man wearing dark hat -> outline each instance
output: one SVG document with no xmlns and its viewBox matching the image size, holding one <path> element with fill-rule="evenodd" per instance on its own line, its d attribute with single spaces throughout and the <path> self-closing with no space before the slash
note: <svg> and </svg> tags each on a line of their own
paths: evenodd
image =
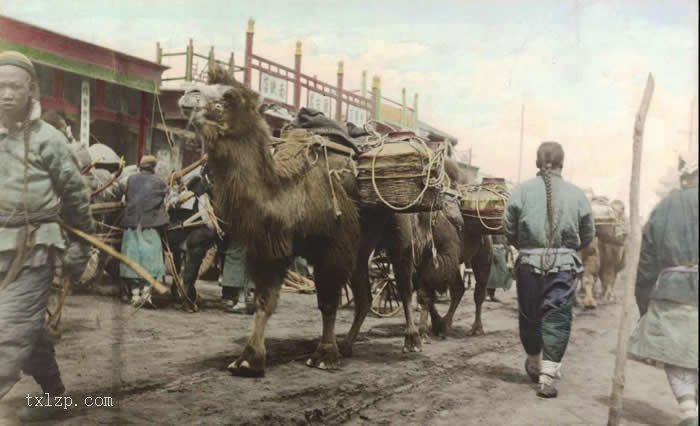
<svg viewBox="0 0 700 426">
<path fill-rule="evenodd" d="M 595 231 L 591 206 L 582 190 L 562 178 L 564 151 L 560 144 L 555 142 L 543 142 L 538 149 L 536 164 L 539 170 L 538 176 L 519 185 L 514 189 L 507 203 L 503 222 L 505 235 L 511 245 L 518 249 L 519 256 L 516 263 L 516 280 L 519 310 L 520 338 L 527 354 L 525 369 L 532 381 L 539 382 L 538 396 L 546 398 L 557 397 L 556 381 L 570 336 L 572 320 L 572 304 L 575 291 L 575 277 L 584 270 L 576 252 L 589 245 L 594 237 Z"/>
<path fill-rule="evenodd" d="M 158 159 L 151 155 L 144 155 L 139 164 L 140 171 L 128 178 L 126 186 L 126 208 L 122 223 L 124 230 L 122 238 L 122 253 L 143 267 L 156 279 L 162 279 L 165 274 L 161 236 L 159 230 L 170 222 L 164 201 L 167 194 L 167 185 L 165 181 L 154 173 Z M 125 264 L 120 264 L 120 276 L 128 282 L 132 304 L 139 305 L 146 303 L 151 304 L 151 292 L 150 285 Z"/>
<path fill-rule="evenodd" d="M 86 254 L 86 248 L 67 239 L 59 223 L 63 221 L 86 232 L 94 232 L 94 223 L 90 215 L 88 195 L 75 160 L 62 133 L 40 119 L 41 109 L 39 104 L 36 72 L 30 60 L 18 52 L 7 51 L 0 53 L 0 181 L 4 187 L 0 199 L 0 399 L 5 396 L 19 379 L 21 372 L 32 375 L 44 392 L 56 397 L 65 391 L 55 356 L 54 348 L 44 326 L 44 320 L 50 286 L 53 279 L 53 257 L 57 254 L 64 254 L 64 267 L 73 277 L 85 266 L 80 264 L 81 254 Z M 19 416 L 40 416 L 52 414 L 50 407 L 24 407 Z"/>
</svg>

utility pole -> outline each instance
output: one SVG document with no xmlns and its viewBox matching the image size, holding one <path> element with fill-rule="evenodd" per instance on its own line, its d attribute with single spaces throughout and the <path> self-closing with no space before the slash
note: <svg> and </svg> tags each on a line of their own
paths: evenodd
<svg viewBox="0 0 700 426">
<path fill-rule="evenodd" d="M 524 104 L 521 104 L 521 115 L 520 138 L 519 156 L 518 171 L 518 185 L 521 181 L 522 161 L 523 140 L 524 136 Z"/>
<path fill-rule="evenodd" d="M 694 97 L 691 101 L 690 110 L 689 136 L 688 152 L 691 153 L 694 151 L 695 142 L 694 144 L 694 127 L 695 109 L 695 105 L 697 98 Z"/>
</svg>

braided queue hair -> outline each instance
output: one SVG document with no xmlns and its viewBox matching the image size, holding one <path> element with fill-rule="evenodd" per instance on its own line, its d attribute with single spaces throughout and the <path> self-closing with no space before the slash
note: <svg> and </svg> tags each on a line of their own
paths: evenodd
<svg viewBox="0 0 700 426">
<path fill-rule="evenodd" d="M 541 270 L 546 274 L 553 268 L 556 261 L 556 254 L 549 265 L 544 266 L 544 260 L 547 256 L 547 252 L 557 244 L 555 232 L 557 227 L 554 222 L 554 213 L 552 183 L 552 170 L 563 168 L 564 152 L 562 147 L 559 143 L 550 141 L 542 143 L 538 149 L 536 164 L 544 181 L 546 197 L 547 231 L 547 235 L 545 247 L 545 254 L 542 258 Z"/>
</svg>

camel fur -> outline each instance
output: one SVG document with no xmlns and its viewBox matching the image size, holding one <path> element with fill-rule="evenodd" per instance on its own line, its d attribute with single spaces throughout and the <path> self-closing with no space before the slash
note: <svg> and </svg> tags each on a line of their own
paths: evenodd
<svg viewBox="0 0 700 426">
<path fill-rule="evenodd" d="M 602 299 L 606 302 L 610 303 L 615 301 L 614 286 L 617 276 L 624 268 L 625 260 L 625 248 L 626 232 L 624 204 L 619 199 L 610 203 L 619 225 L 614 227 L 606 226 L 596 228 L 596 236 L 588 247 L 582 250 L 579 254 L 584 264 L 583 282 L 584 296 L 583 306 L 587 309 L 596 309 L 597 303 L 594 288 L 597 281 L 601 281 L 602 291 Z M 618 227 L 623 228 L 621 233 Z"/>
<path fill-rule="evenodd" d="M 456 202 L 445 202 L 442 210 L 433 214 L 419 214 L 419 231 L 433 234 L 424 240 L 433 242 L 422 247 L 417 257 L 415 278 L 418 294 L 418 301 L 421 306 L 421 313 L 419 331 L 424 340 L 428 342 L 428 316 L 430 316 L 433 334 L 442 338 L 452 326 L 454 315 L 465 291 L 465 286 L 460 271 L 460 265 L 469 263 L 474 271 L 476 282 L 474 297 L 476 308 L 475 318 L 469 334 L 478 335 L 484 332 L 481 318 L 482 306 L 486 296 L 486 288 L 490 271 L 492 251 L 490 239 L 477 230 L 465 225 L 458 206 Z M 435 307 L 437 293 L 445 293 L 448 289 L 450 294 L 450 305 L 445 316 L 441 317 Z M 453 185 L 466 179 L 452 160 L 446 160 L 445 165 L 446 171 Z"/>
<path fill-rule="evenodd" d="M 334 329 L 341 288 L 349 280 L 354 268 L 359 243 L 360 227 L 357 211 L 341 173 L 330 173 L 330 170 L 350 170 L 351 159 L 300 141 L 278 145 L 273 157 L 270 147 L 272 141 L 269 128 L 259 111 L 260 103 L 258 94 L 234 80 L 219 67 L 209 73 L 209 86 L 203 88 L 198 101 L 189 101 L 196 93 L 186 93 L 180 101 L 181 108 L 195 105 L 191 119 L 206 142 L 209 159 L 208 169 L 213 182 L 216 213 L 222 220 L 226 232 L 246 251 L 248 271 L 255 285 L 256 307 L 253 332 L 243 352 L 229 367 L 231 374 L 245 376 L 264 376 L 265 358 L 264 334 L 267 321 L 274 311 L 284 277 L 294 256 L 304 257 L 313 265 L 318 304 L 323 320 L 323 333 L 318 347 L 306 364 L 323 369 L 337 368 L 339 355 Z"/>
</svg>

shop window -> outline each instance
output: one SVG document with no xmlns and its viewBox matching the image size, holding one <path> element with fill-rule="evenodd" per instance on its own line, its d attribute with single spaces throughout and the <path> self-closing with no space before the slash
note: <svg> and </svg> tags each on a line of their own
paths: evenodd
<svg viewBox="0 0 700 426">
<path fill-rule="evenodd" d="M 82 82 L 85 77 L 73 73 L 65 72 L 64 75 L 64 92 L 63 96 L 66 101 L 73 105 L 80 106 L 81 104 L 81 100 Z M 94 79 L 90 79 L 90 105 L 93 106 L 96 104 L 96 84 Z"/>
<path fill-rule="evenodd" d="M 54 74 L 54 69 L 49 67 L 44 66 L 39 64 L 35 64 L 37 75 L 39 82 L 39 88 L 41 96 L 53 96 Z"/>
<path fill-rule="evenodd" d="M 122 112 L 122 94 L 125 89 L 121 86 L 106 82 L 104 90 L 104 100 L 105 108 L 111 111 L 116 112 Z"/>
</svg>

